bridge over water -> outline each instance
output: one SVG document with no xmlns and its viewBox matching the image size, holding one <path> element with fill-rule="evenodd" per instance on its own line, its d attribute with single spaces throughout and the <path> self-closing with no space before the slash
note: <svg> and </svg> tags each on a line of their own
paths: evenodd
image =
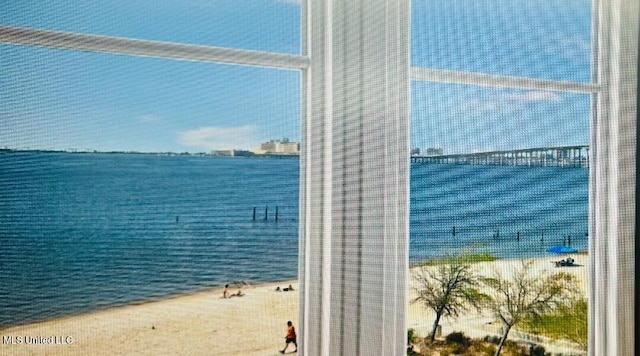
<svg viewBox="0 0 640 356">
<path fill-rule="evenodd" d="M 461 164 L 480 165 L 532 166 L 580 167 L 589 167 L 589 146 L 582 145 L 580 146 L 546 147 L 519 149 L 515 150 L 483 152 L 479 153 L 426 156 L 411 156 L 411 163 Z"/>
</svg>

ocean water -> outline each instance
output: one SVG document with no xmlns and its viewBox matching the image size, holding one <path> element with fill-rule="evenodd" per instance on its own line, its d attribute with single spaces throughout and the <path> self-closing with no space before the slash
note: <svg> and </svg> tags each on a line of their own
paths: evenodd
<svg viewBox="0 0 640 356">
<path fill-rule="evenodd" d="M 110 154 L 24 153 L 0 153 L 0 246 L 0 327 L 75 314 L 103 308 L 195 292 L 234 281 L 246 280 L 255 283 L 297 278 L 299 162 L 294 159 L 227 158 Z M 571 235 L 573 248 L 587 249 L 587 169 L 441 165 L 423 164 L 411 166 L 410 263 L 455 252 L 489 252 L 501 257 L 545 256 L 545 249 Z M 274 216 L 278 206 L 278 221 Z"/>
<path fill-rule="evenodd" d="M 411 168 L 410 213 L 410 262 L 416 262 L 446 254 L 487 252 L 500 258 L 520 258 L 545 256 L 549 247 L 564 244 L 585 251 L 588 246 L 588 169 L 582 168 L 432 164 L 414 164 Z"/>
<path fill-rule="evenodd" d="M 0 270 L 4 274 L 0 281 L 0 326 L 84 312 L 101 308 L 197 291 L 235 281 L 261 282 L 297 278 L 298 212 L 298 161 L 293 159 L 244 159 L 105 154 L 13 153 L 0 155 Z M 274 217 L 278 206 L 278 222 Z M 257 215 L 253 221 L 253 207 Z"/>
</svg>

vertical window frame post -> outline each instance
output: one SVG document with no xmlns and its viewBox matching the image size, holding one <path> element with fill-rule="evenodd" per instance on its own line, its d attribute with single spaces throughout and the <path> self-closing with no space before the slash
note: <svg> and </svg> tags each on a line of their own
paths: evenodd
<svg viewBox="0 0 640 356">
<path fill-rule="evenodd" d="M 364 354 L 401 355 L 406 353 L 406 311 L 408 303 L 408 249 L 410 61 L 410 0 L 309 0 L 307 16 L 309 69 L 307 75 L 306 92 L 305 159 L 303 184 L 306 188 L 302 213 L 307 225 L 302 243 L 300 276 L 302 288 L 301 305 L 301 334 L 305 337 L 300 350 L 304 355 Z"/>
</svg>

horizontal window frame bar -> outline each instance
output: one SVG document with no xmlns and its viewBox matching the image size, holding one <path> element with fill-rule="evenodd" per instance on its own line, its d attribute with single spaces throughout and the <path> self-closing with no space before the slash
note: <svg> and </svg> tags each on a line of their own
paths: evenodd
<svg viewBox="0 0 640 356">
<path fill-rule="evenodd" d="M 286 54 L 208 46 L 186 44 L 106 36 L 75 33 L 7 26 L 0 26 L 0 43 L 44 47 L 58 49 L 83 51 L 168 59 L 219 63 L 293 70 L 304 70 L 308 68 L 310 61 L 308 57 Z"/>
<path fill-rule="evenodd" d="M 552 80 L 539 79 L 488 74 L 469 72 L 465 72 L 416 67 L 411 67 L 411 81 L 417 81 L 432 82 L 454 84 L 463 84 L 499 88 L 528 89 L 535 90 L 565 92 L 586 93 L 592 94 L 600 92 L 602 89 L 600 85 L 591 83 L 567 82 Z"/>
</svg>

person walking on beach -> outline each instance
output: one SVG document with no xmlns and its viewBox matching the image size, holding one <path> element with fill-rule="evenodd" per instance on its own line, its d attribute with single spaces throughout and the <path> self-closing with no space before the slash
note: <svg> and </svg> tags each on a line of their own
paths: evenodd
<svg viewBox="0 0 640 356">
<path fill-rule="evenodd" d="M 226 284 L 223 291 L 223 298 L 226 298 L 224 299 L 228 298 L 228 286 L 230 285 Z"/>
<path fill-rule="evenodd" d="M 279 352 L 282 354 L 284 354 L 289 344 L 292 343 L 294 344 L 296 348 L 293 352 L 297 352 L 297 343 L 295 329 L 291 321 L 287 321 L 287 333 L 285 337 L 286 343 L 285 348 Z"/>
</svg>

